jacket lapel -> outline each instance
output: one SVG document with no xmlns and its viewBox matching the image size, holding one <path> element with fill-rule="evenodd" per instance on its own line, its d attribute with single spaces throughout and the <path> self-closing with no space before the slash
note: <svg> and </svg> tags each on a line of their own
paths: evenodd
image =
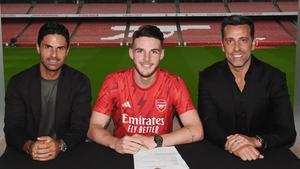
<svg viewBox="0 0 300 169">
<path fill-rule="evenodd" d="M 256 72 L 258 71 L 257 62 L 258 60 L 253 56 L 251 56 L 251 63 L 249 69 L 247 73 L 246 81 L 247 89 L 247 93 L 246 91 L 245 96 L 247 99 L 248 100 L 244 101 L 244 105 L 246 110 L 247 116 L 247 129 L 249 129 L 251 128 L 250 123 L 250 119 L 252 119 L 253 113 L 253 108 L 252 110 L 253 105 L 253 101 L 257 99 L 257 84 L 259 80 L 257 79 L 257 75 L 260 75 Z"/>
<path fill-rule="evenodd" d="M 226 58 L 224 62 L 223 68 L 222 77 L 221 75 L 222 81 L 219 83 L 223 85 L 222 92 L 219 92 L 224 94 L 223 97 L 227 99 L 224 99 L 224 105 L 228 111 L 229 114 L 227 116 L 230 118 L 227 120 L 231 121 L 227 124 L 233 125 L 229 127 L 231 128 L 235 128 L 235 122 L 236 124 L 235 117 L 235 107 L 233 103 L 234 99 L 234 92 L 233 85 L 235 85 L 235 82 L 234 77 L 230 69 L 226 60 Z"/>
<path fill-rule="evenodd" d="M 55 131 L 59 131 L 58 128 L 59 127 L 61 122 L 64 121 L 65 117 L 63 117 L 67 114 L 63 113 L 64 111 L 64 106 L 67 102 L 69 98 L 68 97 L 66 90 L 69 90 L 69 81 L 67 80 L 66 69 L 65 71 L 66 67 L 65 64 L 62 68 L 62 70 L 61 74 L 59 78 L 57 92 L 56 96 L 55 111 Z M 56 134 L 58 134 L 57 132 Z"/>
<path fill-rule="evenodd" d="M 37 130 L 38 130 L 39 126 L 40 119 L 41 113 L 41 82 L 40 78 L 39 65 L 35 66 L 34 75 L 32 79 L 31 78 L 31 83 L 29 91 L 30 97 L 30 106 L 32 110 L 33 114 L 33 118 L 34 124 L 36 126 L 32 127 Z"/>
</svg>

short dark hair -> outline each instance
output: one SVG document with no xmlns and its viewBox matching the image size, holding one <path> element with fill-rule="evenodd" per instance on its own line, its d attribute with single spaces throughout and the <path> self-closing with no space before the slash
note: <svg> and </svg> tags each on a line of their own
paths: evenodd
<svg viewBox="0 0 300 169">
<path fill-rule="evenodd" d="M 253 41 L 254 39 L 255 27 L 253 22 L 251 18 L 245 16 L 237 15 L 230 15 L 232 16 L 228 16 L 223 19 L 221 26 L 222 39 L 223 41 L 224 35 L 224 30 L 227 25 L 242 25 L 247 24 L 249 26 L 250 30 L 250 35 Z"/>
<path fill-rule="evenodd" d="M 139 29 L 134 32 L 132 38 L 132 45 L 133 45 L 136 38 L 143 37 L 150 37 L 160 40 L 162 46 L 164 40 L 164 36 L 163 34 L 158 27 L 151 25 L 142 25 L 144 26 L 140 26 Z"/>
<path fill-rule="evenodd" d="M 45 36 L 46 36 L 50 34 L 56 34 L 64 36 L 66 40 L 68 46 L 69 48 L 70 41 L 70 37 L 68 29 L 62 24 L 55 22 L 48 22 L 41 26 L 40 30 L 39 30 L 37 42 L 40 47 L 41 42 Z"/>
</svg>

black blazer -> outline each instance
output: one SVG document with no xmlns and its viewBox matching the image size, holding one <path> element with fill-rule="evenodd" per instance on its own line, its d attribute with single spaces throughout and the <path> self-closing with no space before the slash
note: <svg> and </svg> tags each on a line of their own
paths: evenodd
<svg viewBox="0 0 300 169">
<path fill-rule="evenodd" d="M 21 150 L 25 142 L 30 139 L 35 141 L 38 136 L 38 131 L 40 119 L 41 105 L 41 85 L 39 65 L 34 65 L 34 66 L 12 77 L 8 85 L 5 100 L 5 124 L 4 129 L 7 145 Z M 88 127 L 91 110 L 91 91 L 89 79 L 80 72 L 66 65 L 63 65 L 61 74 L 59 78 L 56 100 L 55 117 L 55 128 L 57 139 L 63 139 L 68 147 L 68 150 L 80 142 L 85 140 Z"/>
<path fill-rule="evenodd" d="M 280 146 L 292 145 L 296 137 L 294 121 L 286 83 L 285 74 L 277 69 L 259 60 L 252 56 L 250 67 L 245 78 L 246 84 L 243 92 L 246 91 L 243 102 L 246 109 L 244 113 L 246 117 L 246 135 L 251 136 L 259 135 L 264 139 L 267 144 L 268 148 Z M 235 84 L 234 77 L 229 68 L 227 61 L 225 59 L 224 61 L 218 62 L 202 71 L 199 75 L 198 109 L 204 125 L 205 134 L 208 139 L 223 148 L 226 142 L 226 138 L 228 135 L 237 133 L 236 122 L 235 107 L 233 103 L 233 99 L 234 95 L 233 88 Z"/>
</svg>

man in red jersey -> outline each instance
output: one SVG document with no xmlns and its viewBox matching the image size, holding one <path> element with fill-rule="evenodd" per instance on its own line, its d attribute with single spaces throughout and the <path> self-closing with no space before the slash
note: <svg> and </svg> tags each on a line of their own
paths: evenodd
<svg viewBox="0 0 300 169">
<path fill-rule="evenodd" d="M 98 143 L 111 148 L 120 153 L 124 153 L 133 154 L 142 149 L 152 149 L 156 147 L 167 146 L 195 142 L 203 139 L 203 130 L 201 122 L 197 112 L 193 105 L 187 88 L 183 80 L 179 77 L 159 68 L 159 64 L 164 56 L 164 49 L 162 49 L 162 44 L 164 39 L 163 34 L 158 27 L 148 25 L 140 27 L 133 35 L 133 42 L 132 46 L 129 50 L 129 55 L 135 65 L 131 69 L 118 71 L 107 76 L 98 95 L 93 111 L 88 132 L 88 137 Z M 172 132 L 172 122 L 176 111 L 184 127 Z M 113 135 L 105 129 L 110 121 L 112 117 L 115 126 Z"/>
</svg>

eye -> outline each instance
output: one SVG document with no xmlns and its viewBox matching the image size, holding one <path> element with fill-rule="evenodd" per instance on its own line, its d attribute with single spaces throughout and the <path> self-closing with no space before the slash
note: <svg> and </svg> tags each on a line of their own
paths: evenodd
<svg viewBox="0 0 300 169">
<path fill-rule="evenodd" d="M 138 53 L 142 53 L 144 51 L 141 49 L 136 49 L 135 52 Z"/>
<path fill-rule="evenodd" d="M 152 50 L 152 53 L 156 55 L 158 55 L 160 53 L 159 50 Z"/>
<path fill-rule="evenodd" d="M 63 46 L 59 47 L 58 48 L 59 51 L 64 51 L 66 48 Z"/>
<path fill-rule="evenodd" d="M 44 48 L 47 49 L 51 48 L 53 46 L 48 45 L 44 45 Z"/>
<path fill-rule="evenodd" d="M 233 42 L 233 39 L 227 39 L 226 38 L 225 43 L 229 45 L 233 44 L 234 40 Z"/>
<path fill-rule="evenodd" d="M 242 38 L 239 40 L 243 43 L 248 43 L 249 39 L 247 38 Z"/>
</svg>

